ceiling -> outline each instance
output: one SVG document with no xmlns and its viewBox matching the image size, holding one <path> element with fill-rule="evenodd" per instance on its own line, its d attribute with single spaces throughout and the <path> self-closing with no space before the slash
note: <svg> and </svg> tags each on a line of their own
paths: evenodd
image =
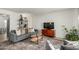
<svg viewBox="0 0 79 59">
<path fill-rule="evenodd" d="M 42 14 L 44 14 L 56 11 L 68 9 L 69 8 L 2 8 L 8 10 L 19 13 L 29 13 L 37 15 Z"/>
</svg>

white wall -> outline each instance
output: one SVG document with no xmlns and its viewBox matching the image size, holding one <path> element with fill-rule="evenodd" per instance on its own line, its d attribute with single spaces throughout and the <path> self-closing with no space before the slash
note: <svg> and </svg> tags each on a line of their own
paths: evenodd
<svg viewBox="0 0 79 59">
<path fill-rule="evenodd" d="M 32 14 L 27 13 L 18 13 L 18 18 L 20 14 L 24 15 L 23 16 L 23 17 L 27 17 L 28 23 L 28 27 L 31 28 L 32 26 Z"/>
<path fill-rule="evenodd" d="M 62 34 L 64 34 L 62 29 L 62 25 L 65 24 L 66 24 L 66 27 L 70 28 L 70 27 L 75 25 L 76 27 L 79 23 L 78 17 L 79 15 L 79 9 L 69 9 L 67 10 L 59 11 L 48 13 L 50 14 L 41 15 L 37 16 L 39 15 L 34 15 L 26 13 L 22 13 L 25 17 L 26 16 L 28 20 L 28 25 L 29 29 L 31 27 L 33 27 L 40 30 L 43 28 L 43 23 L 46 22 L 50 21 L 54 21 L 55 25 L 56 35 L 58 37 L 64 37 L 64 35 Z M 18 28 L 17 27 L 18 20 L 17 22 L 18 18 L 19 20 L 18 16 L 19 18 L 19 14 L 21 14 L 21 13 L 17 13 L 11 11 L 0 9 L 0 13 L 2 14 L 6 14 L 10 15 L 10 26 L 11 30 L 14 29 Z M 1 20 L 1 19 L 0 18 L 0 20 Z"/>
<path fill-rule="evenodd" d="M 0 28 L 5 28 L 5 24 L 4 21 L 6 19 L 1 16 L 0 17 Z"/>
<path fill-rule="evenodd" d="M 27 13 L 18 13 L 6 10 L 2 9 L 0 9 L 0 14 L 10 15 L 10 30 L 14 30 L 17 29 L 18 25 L 19 14 L 20 15 L 21 14 L 25 17 L 26 16 L 28 20 L 28 27 L 32 27 L 32 15 Z M 1 18 L 0 20 L 2 20 Z M 1 24 L 0 26 L 2 26 Z"/>
<path fill-rule="evenodd" d="M 11 29 L 15 29 L 17 24 L 17 13 L 11 11 L 0 9 L 0 14 L 10 15 L 10 27 Z M 1 18 L 0 20 L 2 20 Z"/>
<path fill-rule="evenodd" d="M 79 9 L 74 9 L 73 21 L 73 25 L 77 28 L 79 27 Z"/>
<path fill-rule="evenodd" d="M 64 37 L 63 33 L 64 34 L 62 26 L 63 25 L 64 25 L 65 23 L 66 27 L 70 28 L 73 24 L 73 19 L 74 9 L 68 9 L 70 10 L 65 10 L 61 11 L 53 12 L 45 15 L 35 16 L 33 20 L 33 24 L 34 28 L 41 29 L 43 28 L 43 22 L 52 21 L 54 21 L 55 25 L 56 35 L 56 37 L 62 37 L 60 38 Z"/>
</svg>

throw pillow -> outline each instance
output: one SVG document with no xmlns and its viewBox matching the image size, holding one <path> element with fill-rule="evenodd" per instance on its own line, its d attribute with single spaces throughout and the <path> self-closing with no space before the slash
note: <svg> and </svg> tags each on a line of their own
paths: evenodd
<svg viewBox="0 0 79 59">
<path fill-rule="evenodd" d="M 27 31 L 30 32 L 34 32 L 34 30 L 35 29 L 31 28 Z"/>
<path fill-rule="evenodd" d="M 11 30 L 11 32 L 16 34 L 16 30 Z"/>
<path fill-rule="evenodd" d="M 22 33 L 23 34 L 25 34 L 25 30 L 23 28 Z"/>
<path fill-rule="evenodd" d="M 21 34 L 20 30 L 16 30 L 16 34 L 18 35 L 22 35 Z"/>
</svg>

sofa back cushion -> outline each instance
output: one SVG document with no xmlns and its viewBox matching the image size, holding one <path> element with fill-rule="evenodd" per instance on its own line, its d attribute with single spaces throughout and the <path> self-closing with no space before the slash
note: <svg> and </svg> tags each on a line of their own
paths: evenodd
<svg viewBox="0 0 79 59">
<path fill-rule="evenodd" d="M 16 33 L 18 36 L 21 35 L 21 31 L 20 30 L 16 30 Z"/>
<path fill-rule="evenodd" d="M 11 32 L 16 34 L 16 30 L 11 30 Z"/>
</svg>

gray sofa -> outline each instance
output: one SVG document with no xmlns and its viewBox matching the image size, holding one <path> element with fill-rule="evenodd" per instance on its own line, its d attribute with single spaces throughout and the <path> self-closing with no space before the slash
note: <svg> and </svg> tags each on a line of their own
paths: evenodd
<svg viewBox="0 0 79 59">
<path fill-rule="evenodd" d="M 10 32 L 9 35 L 9 40 L 12 42 L 17 42 L 25 39 L 30 37 L 31 35 L 35 34 L 35 32 L 31 32 L 20 35 L 15 34 L 17 33 Z"/>
</svg>

